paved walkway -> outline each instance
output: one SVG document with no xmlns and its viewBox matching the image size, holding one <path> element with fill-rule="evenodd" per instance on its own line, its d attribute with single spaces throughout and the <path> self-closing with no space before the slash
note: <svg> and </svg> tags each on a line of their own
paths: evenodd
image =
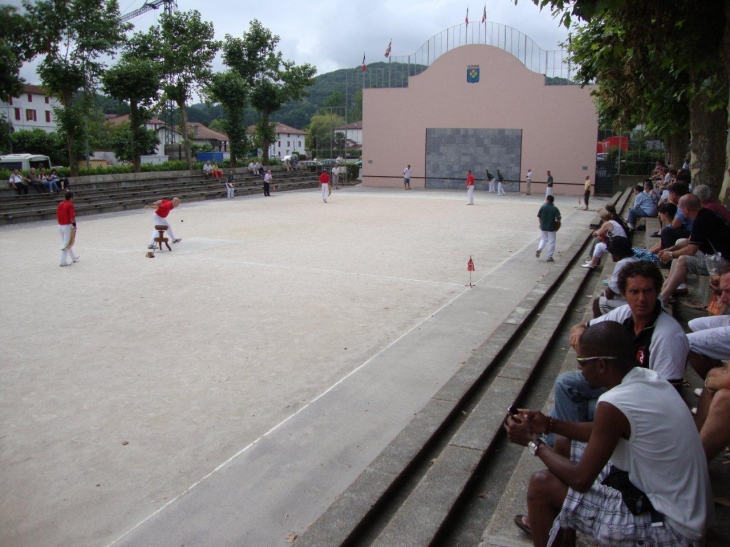
<svg viewBox="0 0 730 547">
<path fill-rule="evenodd" d="M 551 266 L 534 258 L 540 197 L 477 195 L 475 207 L 465 207 L 465 192 L 350 189 L 336 191 L 325 206 L 315 190 L 184 205 L 169 217 L 181 243 L 151 259 L 144 257 L 151 226 L 150 210 L 80 218 L 76 251 L 83 259 L 70 268 L 58 268 L 60 236 L 52 222 L 0 227 L 2 306 L 0 314 L 0 484 L 0 545 L 285 545 L 288 534 L 302 532 L 394 437 Z M 558 251 L 568 247 L 593 215 L 576 209 L 575 198 L 556 199 L 566 219 L 558 237 Z M 465 288 L 469 255 L 476 262 L 475 289 Z"/>
</svg>

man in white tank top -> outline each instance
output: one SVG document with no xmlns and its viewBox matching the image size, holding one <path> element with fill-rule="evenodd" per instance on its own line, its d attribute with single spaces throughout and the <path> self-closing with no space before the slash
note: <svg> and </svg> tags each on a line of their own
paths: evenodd
<svg viewBox="0 0 730 547">
<path fill-rule="evenodd" d="M 576 423 L 557 420 L 536 411 L 519 409 L 518 414 L 506 418 L 505 427 L 512 442 L 528 447 L 531 454 L 539 458 L 547 468 L 534 474 L 528 488 L 528 522 L 522 521 L 523 527 L 529 526 L 535 546 L 551 545 L 562 529 L 578 530 L 590 537 L 589 542 L 616 547 L 633 547 L 637 545 L 688 546 L 703 539 L 712 516 L 713 504 L 706 458 L 692 416 L 677 391 L 654 371 L 634 366 L 630 335 L 618 322 L 606 321 L 587 328 L 580 337 L 576 350 L 579 367 L 587 382 L 593 387 L 607 390 L 599 399 L 593 423 Z M 554 451 L 537 436 L 551 432 L 558 435 Z"/>
</svg>

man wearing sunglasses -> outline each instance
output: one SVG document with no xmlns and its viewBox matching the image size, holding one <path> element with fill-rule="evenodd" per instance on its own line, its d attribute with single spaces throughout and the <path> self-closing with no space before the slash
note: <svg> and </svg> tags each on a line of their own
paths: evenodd
<svg viewBox="0 0 730 547">
<path fill-rule="evenodd" d="M 531 454 L 542 461 L 547 469 L 533 473 L 527 491 L 528 523 L 519 515 L 522 530 L 529 531 L 536 547 L 550 546 L 563 530 L 576 530 L 590 537 L 589 543 L 616 546 L 656 545 L 683 547 L 702 540 L 712 516 L 712 495 L 706 459 L 698 433 L 688 409 L 675 389 L 654 371 L 635 366 L 630 333 L 620 323 L 605 321 L 584 329 L 575 345 L 580 373 L 591 387 L 604 390 L 598 401 L 594 423 L 576 423 L 553 419 L 537 411 L 521 409 L 505 419 L 505 428 L 511 442 L 528 447 Z M 547 433 L 557 434 L 555 450 L 550 449 L 537 435 Z"/>
</svg>

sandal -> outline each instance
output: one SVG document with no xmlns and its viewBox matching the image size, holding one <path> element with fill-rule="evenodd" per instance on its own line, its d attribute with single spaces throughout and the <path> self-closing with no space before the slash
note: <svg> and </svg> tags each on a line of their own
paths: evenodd
<svg viewBox="0 0 730 547">
<path fill-rule="evenodd" d="M 514 522 L 517 527 L 530 537 L 532 537 L 531 530 L 528 525 L 524 523 L 523 519 L 526 515 L 519 514 L 514 517 Z"/>
</svg>

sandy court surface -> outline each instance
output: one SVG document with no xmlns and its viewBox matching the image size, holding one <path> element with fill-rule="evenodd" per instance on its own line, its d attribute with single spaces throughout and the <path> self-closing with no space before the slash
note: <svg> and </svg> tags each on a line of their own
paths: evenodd
<svg viewBox="0 0 730 547">
<path fill-rule="evenodd" d="M 107 545 L 408 332 L 469 289 L 466 262 L 471 255 L 478 269 L 473 277 L 499 294 L 508 294 L 517 278 L 488 276 L 518 252 L 534 254 L 539 196 L 477 196 L 477 206 L 465 206 L 465 192 L 350 189 L 335 191 L 325 206 L 315 190 L 186 204 L 171 213 L 170 221 L 181 243 L 151 259 L 144 257 L 152 223 L 150 210 L 80 218 L 75 250 L 82 260 L 69 268 L 58 268 L 60 237 L 53 222 L 0 227 L 2 311 L 0 315 L 0 546 Z M 557 199 L 566 221 L 557 241 L 560 252 L 585 225 L 590 215 L 575 210 L 573 198 Z M 528 290 L 549 266 L 533 259 L 512 272 Z M 455 359 L 410 404 L 414 405 L 437 390 L 459 365 Z M 478 327 L 473 343 L 485 339 L 484 328 Z"/>
</svg>

